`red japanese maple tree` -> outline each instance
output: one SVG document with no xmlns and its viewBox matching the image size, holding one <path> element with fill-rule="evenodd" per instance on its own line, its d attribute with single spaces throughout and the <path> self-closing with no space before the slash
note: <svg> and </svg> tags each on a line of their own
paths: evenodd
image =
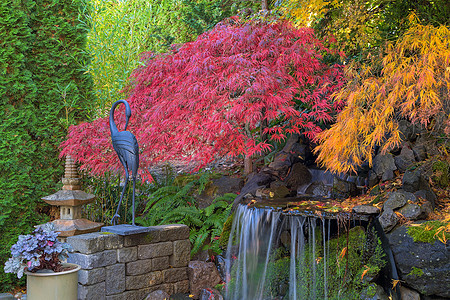
<svg viewBox="0 0 450 300">
<path fill-rule="evenodd" d="M 323 62 L 323 55 L 332 52 L 314 36 L 313 29 L 305 28 L 296 29 L 286 21 L 271 22 L 258 20 L 246 21 L 233 17 L 218 24 L 210 31 L 199 36 L 196 41 L 184 44 L 163 55 L 148 53 L 142 55 L 143 66 L 133 72 L 130 86 L 125 90 L 133 113 L 128 130 L 135 134 L 141 149 L 141 169 L 144 175 L 149 166 L 157 162 L 183 159 L 199 168 L 219 157 L 228 156 L 239 156 L 250 157 L 256 153 L 263 153 L 270 148 L 269 140 L 280 140 L 290 133 L 302 133 L 311 138 L 321 131 L 320 124 L 331 121 L 334 113 L 342 107 L 343 103 L 333 103 L 331 96 L 343 83 L 341 67 L 337 65 L 328 65 Z M 69 154 L 81 163 L 81 167 L 97 175 L 113 168 L 118 169 L 120 165 L 111 145 L 107 117 L 92 122 L 70 127 L 67 139 L 62 145 L 61 156 Z"/>
</svg>

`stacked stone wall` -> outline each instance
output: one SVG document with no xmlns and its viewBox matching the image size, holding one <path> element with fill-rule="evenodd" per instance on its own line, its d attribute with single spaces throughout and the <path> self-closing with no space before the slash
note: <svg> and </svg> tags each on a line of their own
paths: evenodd
<svg viewBox="0 0 450 300">
<path fill-rule="evenodd" d="M 79 273 L 78 300 L 118 300 L 122 299 L 133 300 L 144 300 L 148 294 L 156 290 L 163 290 L 169 294 L 189 292 L 189 285 L 187 268 L 190 258 L 189 228 L 184 225 L 164 225 L 160 226 L 149 227 L 150 232 L 124 236 L 111 233 L 97 232 L 70 237 L 66 240 L 73 248 L 74 252 L 69 255 L 68 262 L 77 264 L 81 266 Z"/>
</svg>

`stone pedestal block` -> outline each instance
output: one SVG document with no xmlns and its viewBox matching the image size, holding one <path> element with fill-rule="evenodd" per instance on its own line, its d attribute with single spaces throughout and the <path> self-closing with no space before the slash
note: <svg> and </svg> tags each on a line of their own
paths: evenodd
<svg viewBox="0 0 450 300">
<path fill-rule="evenodd" d="M 143 300 L 151 293 L 157 290 L 163 291 L 170 295 L 176 293 L 189 293 L 189 284 L 187 270 L 190 254 L 189 230 L 187 226 L 175 224 L 145 228 L 145 232 L 122 236 L 115 233 L 99 232 L 80 235 L 68 238 L 68 243 L 72 245 L 75 251 L 69 255 L 68 262 L 78 263 L 82 268 L 79 272 L 79 300 L 89 299 L 102 300 Z"/>
</svg>

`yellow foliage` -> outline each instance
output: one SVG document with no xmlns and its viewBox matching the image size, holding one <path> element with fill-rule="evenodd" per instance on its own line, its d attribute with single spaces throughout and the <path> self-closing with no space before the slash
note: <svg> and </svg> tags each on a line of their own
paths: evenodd
<svg viewBox="0 0 450 300">
<path fill-rule="evenodd" d="M 413 122 L 428 126 L 429 130 L 440 132 L 450 132 L 449 116 L 450 112 L 450 78 L 449 74 L 450 66 L 450 29 L 445 26 L 435 27 L 428 25 L 415 24 L 394 44 L 389 44 L 386 48 L 386 53 L 382 61 L 382 67 L 381 75 L 377 76 L 372 74 L 371 67 L 366 65 L 358 69 L 351 65 L 346 68 L 346 74 L 349 79 L 348 85 L 335 95 L 337 101 L 347 101 L 347 105 L 337 117 L 337 122 L 329 129 L 320 134 L 318 138 L 319 144 L 315 150 L 318 155 L 319 162 L 328 169 L 337 172 L 355 171 L 355 167 L 367 160 L 372 165 L 372 156 L 375 146 L 381 145 L 384 152 L 402 142 L 398 126 L 398 117 L 408 118 Z"/>
<path fill-rule="evenodd" d="M 315 23 L 320 23 L 320 31 L 326 36 L 330 34 L 335 37 L 340 51 L 345 51 L 346 53 L 355 52 L 359 49 L 366 49 L 374 45 L 375 40 L 380 39 L 380 36 L 378 28 L 382 18 L 379 12 L 384 0 L 346 0 L 342 1 L 332 0 L 295 0 L 291 1 L 285 1 L 281 9 L 284 17 L 290 19 L 299 27 L 311 26 Z"/>
</svg>

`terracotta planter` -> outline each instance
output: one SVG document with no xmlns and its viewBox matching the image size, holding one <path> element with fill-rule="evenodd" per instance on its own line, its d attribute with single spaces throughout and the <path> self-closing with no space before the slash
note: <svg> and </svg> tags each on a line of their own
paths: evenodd
<svg viewBox="0 0 450 300">
<path fill-rule="evenodd" d="M 60 272 L 50 273 L 33 273 L 26 271 L 24 272 L 27 276 L 27 299 L 30 300 L 77 300 L 78 284 L 78 271 L 82 268 L 78 265 L 69 263 L 62 263 L 63 267 L 72 267 L 69 270 Z"/>
</svg>

